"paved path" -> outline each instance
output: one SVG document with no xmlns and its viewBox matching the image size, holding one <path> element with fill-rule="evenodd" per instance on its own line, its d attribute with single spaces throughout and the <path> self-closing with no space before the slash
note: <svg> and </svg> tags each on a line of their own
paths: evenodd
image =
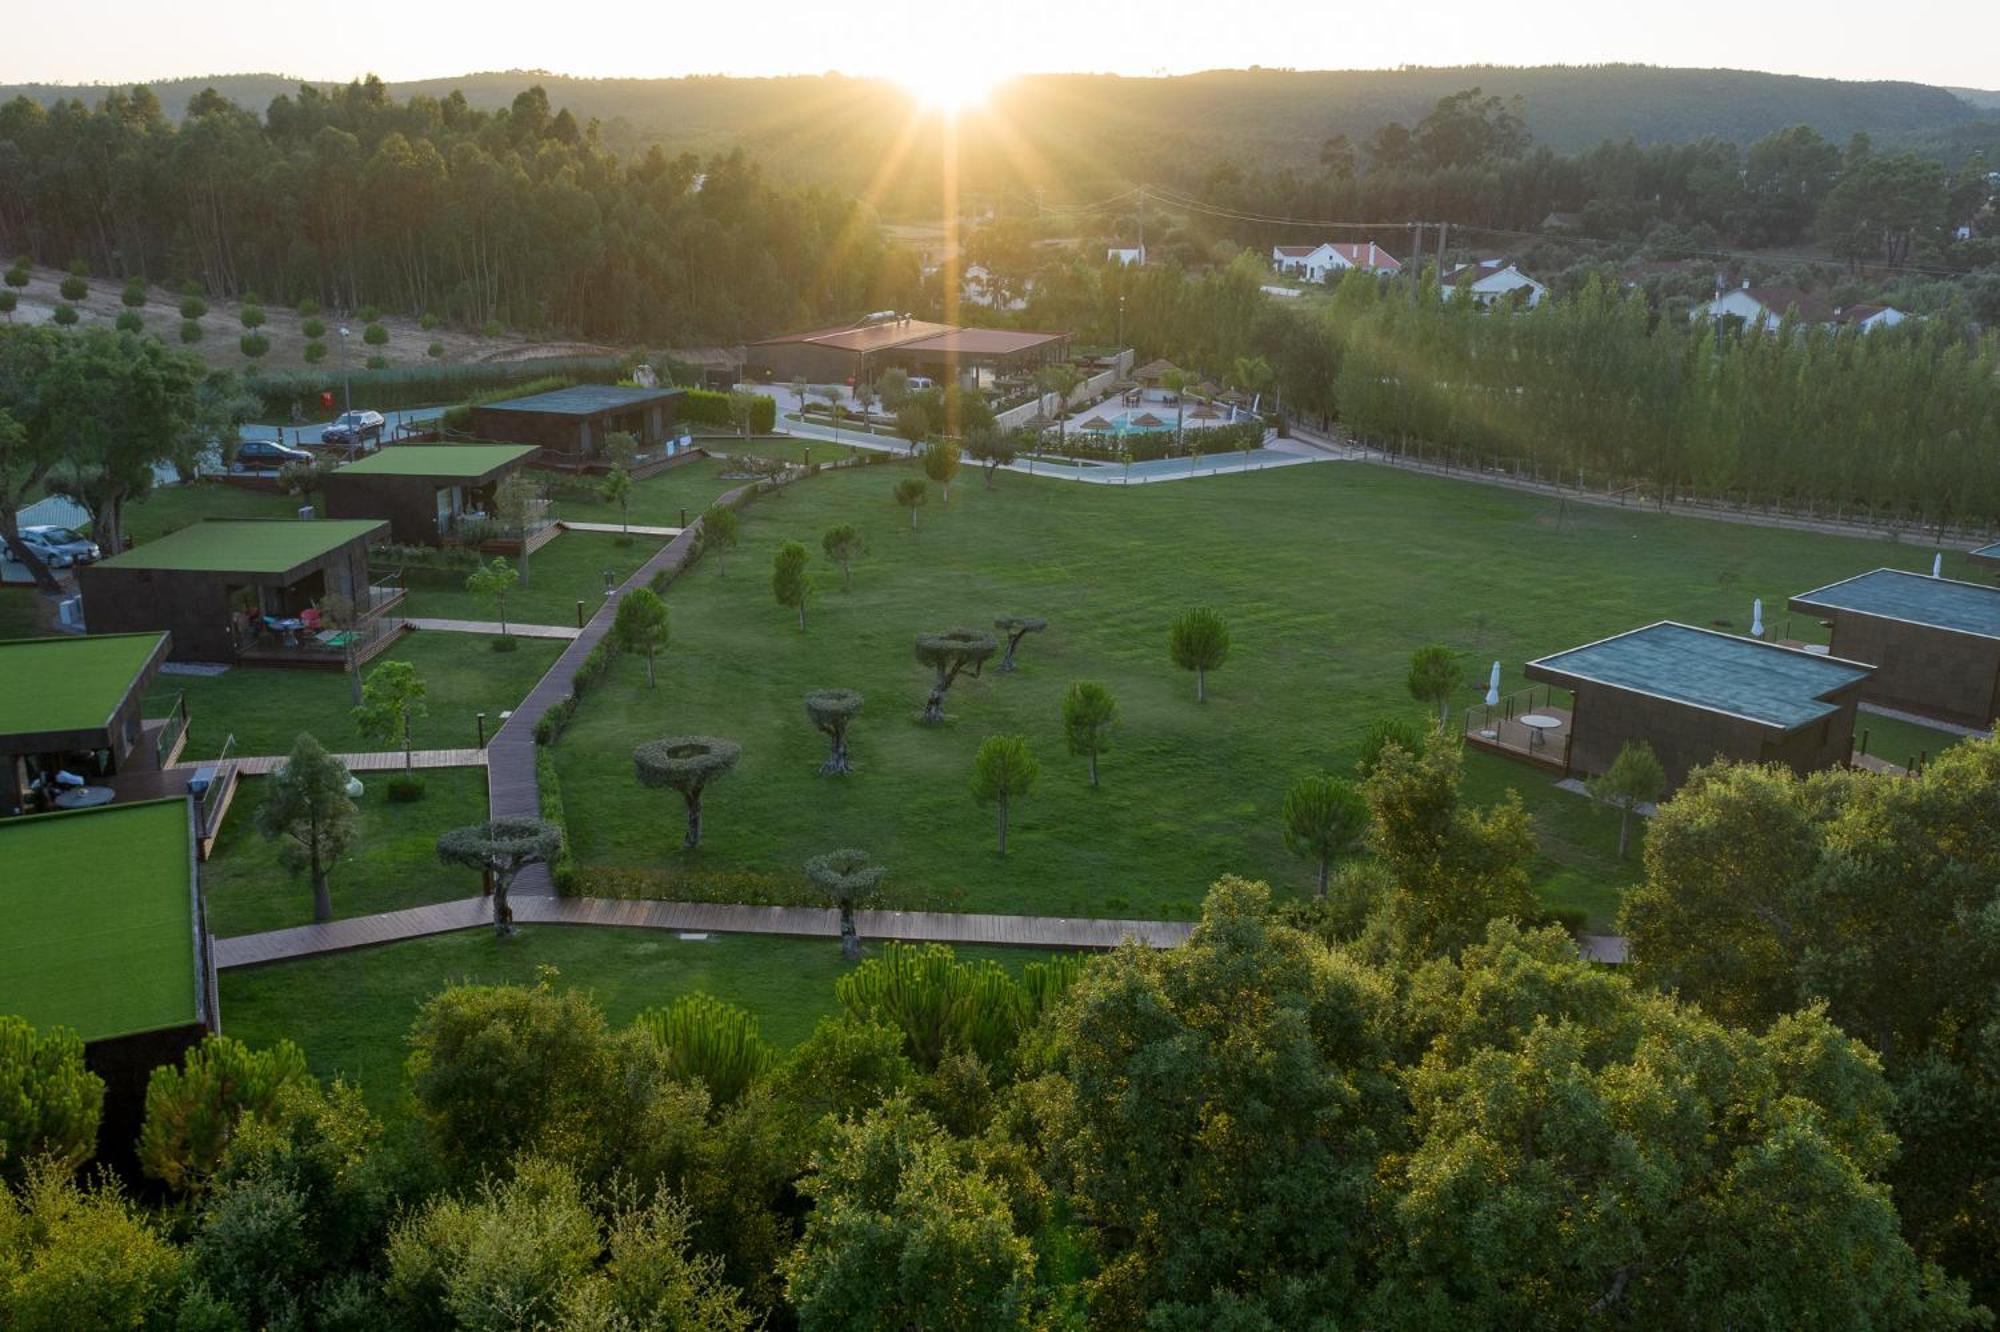
<svg viewBox="0 0 2000 1332">
<path fill-rule="evenodd" d="M 487 751 L 475 748 L 416 750 L 410 756 L 412 768 L 431 769 L 487 766 Z M 336 755 L 352 772 L 401 770 L 405 768 L 405 756 L 400 750 Z M 233 757 L 231 761 L 243 776 L 265 775 L 287 760 L 287 755 Z M 214 763 L 213 759 L 180 761 L 171 766 L 175 769 L 194 769 Z"/>
<path fill-rule="evenodd" d="M 571 626 L 509 622 L 504 628 L 499 622 L 407 617 L 404 622 L 412 628 L 498 636 L 503 633 L 518 637 L 569 640 L 576 638 L 581 631 Z"/>
<path fill-rule="evenodd" d="M 564 530 L 573 531 L 673 538 L 680 535 L 684 529 L 677 527 L 641 525 L 624 525 L 616 523 L 584 522 L 569 520 L 559 520 L 557 525 Z"/>
<path fill-rule="evenodd" d="M 1129 939 L 1159 949 L 1184 943 L 1193 926 L 1181 922 L 1109 920 L 920 912 L 863 911 L 856 914 L 862 938 L 1066 949 L 1110 949 Z M 522 895 L 509 895 L 516 924 L 531 923 L 838 938 L 839 922 L 836 910 Z M 490 901 L 480 896 L 428 906 L 216 940 L 214 948 L 217 969 L 265 964 L 490 925 Z"/>
</svg>

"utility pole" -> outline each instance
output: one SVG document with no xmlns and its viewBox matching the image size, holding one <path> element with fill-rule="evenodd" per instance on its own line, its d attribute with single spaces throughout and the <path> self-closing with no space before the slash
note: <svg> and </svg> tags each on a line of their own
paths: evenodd
<svg viewBox="0 0 2000 1332">
<path fill-rule="evenodd" d="M 1414 230 L 1414 237 L 1407 274 L 1412 280 L 1412 305 L 1416 304 L 1420 298 L 1424 224 L 1418 222 L 1413 224 Z"/>
<path fill-rule="evenodd" d="M 1138 219 L 1139 223 L 1138 240 L 1139 257 L 1140 265 L 1144 267 L 1145 259 L 1145 215 L 1146 187 L 1142 184 L 1139 188 L 1139 208 Z"/>
<path fill-rule="evenodd" d="M 1441 283 L 1445 270 L 1445 256 L 1448 222 L 1439 222 L 1438 227 L 1438 237 L 1436 247 L 1436 262 Z"/>
</svg>

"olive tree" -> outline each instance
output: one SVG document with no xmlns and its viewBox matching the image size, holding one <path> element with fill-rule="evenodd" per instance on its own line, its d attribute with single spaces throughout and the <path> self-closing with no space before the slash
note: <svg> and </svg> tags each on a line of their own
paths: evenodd
<svg viewBox="0 0 2000 1332">
<path fill-rule="evenodd" d="M 998 650 L 997 640 L 990 634 L 961 627 L 944 631 L 918 635 L 915 644 L 915 659 L 934 670 L 934 681 L 920 720 L 928 724 L 942 723 L 944 719 L 943 705 L 946 694 L 960 673 L 969 668 L 976 678 L 986 661 Z"/>
<path fill-rule="evenodd" d="M 740 758 L 740 746 L 732 740 L 684 734 L 640 744 L 633 752 L 637 778 L 644 787 L 677 790 L 684 798 L 687 816 L 687 829 L 683 844 L 684 850 L 698 847 L 701 837 L 701 800 L 706 785 L 730 772 Z"/>
<path fill-rule="evenodd" d="M 350 774 L 342 759 L 327 752 L 312 735 L 300 734 L 287 759 L 265 779 L 263 798 L 256 811 L 255 826 L 264 840 L 280 842 L 280 861 L 292 872 L 307 872 L 312 894 L 314 921 L 325 922 L 334 917 L 328 876 L 359 835 L 357 810 L 347 793 Z"/>
<path fill-rule="evenodd" d="M 656 654 L 667 646 L 670 630 L 668 605 L 650 588 L 638 587 L 625 594 L 620 600 L 611 631 L 613 639 L 621 650 L 643 654 L 646 661 L 649 688 L 656 688 L 655 663 Z"/>
<path fill-rule="evenodd" d="M 1358 848 L 1371 820 L 1367 803 L 1353 783 L 1328 774 L 1310 774 L 1295 781 L 1285 794 L 1281 811 L 1284 845 L 1296 855 L 1317 862 L 1316 898 L 1326 898 L 1332 858 Z"/>
<path fill-rule="evenodd" d="M 496 934 L 505 937 L 514 933 L 508 891 L 520 872 L 531 864 L 547 864 L 561 856 L 564 834 L 558 825 L 536 817 L 508 816 L 447 831 L 436 841 L 436 853 L 442 863 L 478 870 L 490 877 L 493 921 Z"/>
<path fill-rule="evenodd" d="M 483 601 L 491 602 L 495 607 L 502 637 L 509 635 L 506 613 L 506 600 L 520 580 L 517 570 L 502 556 L 497 556 L 489 563 L 481 564 L 464 580 L 467 592 Z"/>
<path fill-rule="evenodd" d="M 1593 798 L 1618 810 L 1620 814 L 1618 855 L 1622 860 L 1627 855 L 1631 817 L 1640 805 L 1656 802 L 1664 792 L 1667 783 L 1666 774 L 1660 761 L 1648 742 L 1639 740 L 1626 742 L 1605 774 L 1588 780 L 1587 786 Z"/>
<path fill-rule="evenodd" d="M 1017 669 L 1015 657 L 1019 645 L 1028 634 L 1045 630 L 1048 621 L 1040 617 L 1024 616 L 1003 616 L 994 620 L 994 627 L 1008 636 L 1002 660 L 996 668 L 999 672 L 1010 673 Z"/>
<path fill-rule="evenodd" d="M 821 775 L 840 775 L 853 771 L 847 744 L 847 731 L 863 704 L 863 695 L 854 690 L 834 688 L 811 691 L 805 696 L 804 705 L 807 714 L 815 726 L 829 738 L 830 754 L 819 770 Z"/>
<path fill-rule="evenodd" d="M 864 542 L 859 532 L 852 524 L 842 523 L 828 529 L 822 537 L 822 549 L 827 559 L 842 571 L 844 590 L 851 591 L 851 561 L 864 551 Z"/>
<path fill-rule="evenodd" d="M 915 530 L 917 526 L 917 510 L 926 500 L 926 491 L 923 481 L 915 478 L 906 478 L 897 482 L 893 492 L 895 502 L 909 511 L 911 530 Z"/>
<path fill-rule="evenodd" d="M 996 471 L 1015 462 L 1017 451 L 1013 435 L 993 427 L 972 427 L 966 431 L 966 453 L 981 467 L 985 488 L 992 489 Z"/>
<path fill-rule="evenodd" d="M 365 736 L 380 743 L 399 744 L 405 755 L 406 772 L 413 768 L 412 723 L 428 713 L 425 701 L 426 685 L 410 661 L 389 660 L 376 667 L 368 676 L 363 687 L 363 703 L 354 710 L 355 721 Z"/>
<path fill-rule="evenodd" d="M 922 467 L 927 477 L 941 486 L 943 504 L 949 506 L 949 485 L 959 470 L 962 456 L 960 447 L 955 443 L 941 439 L 929 445 L 924 451 L 921 462 Z"/>
<path fill-rule="evenodd" d="M 606 502 L 617 506 L 621 514 L 621 532 L 629 535 L 629 503 L 634 487 L 634 483 L 628 470 L 623 466 L 613 466 L 600 485 L 600 496 Z"/>
<path fill-rule="evenodd" d="M 719 505 L 713 505 L 704 512 L 701 519 L 701 542 L 703 551 L 714 551 L 719 576 L 725 574 L 724 559 L 725 552 L 736 545 L 740 521 L 735 510 Z"/>
<path fill-rule="evenodd" d="M 799 629 L 803 632 L 806 627 L 806 609 L 814 589 L 808 566 L 809 556 L 805 546 L 796 540 L 784 541 L 774 555 L 771 587 L 774 597 L 780 605 L 797 610 Z"/>
<path fill-rule="evenodd" d="M 974 796 L 983 803 L 995 804 L 997 812 L 997 848 L 999 854 L 1005 856 L 1010 806 L 1013 800 L 1030 793 L 1039 775 L 1039 764 L 1029 749 L 1024 738 L 1018 735 L 996 735 L 987 738 L 976 752 L 971 786 Z"/>
<path fill-rule="evenodd" d="M 1431 644 L 1417 649 L 1413 654 L 1406 683 L 1409 694 L 1417 701 L 1438 707 L 1440 724 L 1449 724 L 1451 696 L 1464 684 L 1465 669 L 1461 656 L 1442 644 Z"/>
<path fill-rule="evenodd" d="M 1088 759 L 1091 786 L 1098 786 L 1098 759 L 1110 746 L 1109 733 L 1117 719 L 1117 702 L 1108 689 L 1095 681 L 1076 681 L 1070 686 L 1063 699 L 1062 714 L 1065 736 L 1069 752 Z"/>
<path fill-rule="evenodd" d="M 860 959 L 860 948 L 855 916 L 857 906 L 877 888 L 885 872 L 884 867 L 872 864 L 867 853 L 859 849 L 850 848 L 828 852 L 806 861 L 805 873 L 814 886 L 830 900 L 840 913 L 841 947 L 843 958 L 852 961 Z"/>
<path fill-rule="evenodd" d="M 1230 646 L 1230 637 L 1227 625 L 1220 613 L 1210 607 L 1198 606 L 1185 611 L 1175 619 L 1170 629 L 1169 644 L 1172 661 L 1178 668 L 1195 671 L 1197 682 L 1197 702 L 1205 702 L 1205 677 L 1207 672 L 1218 668 L 1226 661 Z"/>
</svg>

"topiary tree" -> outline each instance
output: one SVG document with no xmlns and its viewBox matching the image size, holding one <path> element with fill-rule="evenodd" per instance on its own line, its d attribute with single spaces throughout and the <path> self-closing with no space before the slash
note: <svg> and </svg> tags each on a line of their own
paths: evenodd
<svg viewBox="0 0 2000 1332">
<path fill-rule="evenodd" d="M 853 524 L 842 523 L 828 529 L 822 537 L 822 550 L 828 560 L 840 568 L 843 576 L 843 589 L 851 592 L 851 561 L 865 550 L 863 539 Z"/>
<path fill-rule="evenodd" d="M 74 306 L 65 302 L 58 302 L 54 308 L 52 315 L 53 322 L 59 326 L 67 327 L 73 326 L 79 322 L 80 317 L 79 313 Z"/>
<path fill-rule="evenodd" d="M 333 919 L 329 875 L 360 836 L 358 812 L 347 791 L 351 775 L 341 758 L 329 753 L 311 734 L 299 734 L 286 761 L 265 778 L 263 796 L 255 814 L 255 827 L 264 840 L 278 842 L 281 864 L 294 873 L 306 871 L 312 895 L 314 921 L 323 922 Z"/>
<path fill-rule="evenodd" d="M 441 863 L 478 870 L 490 880 L 493 924 L 498 937 L 514 934 L 508 891 L 520 872 L 531 864 L 547 864 L 562 855 L 563 831 L 558 825 L 536 817 L 510 816 L 447 831 L 436 840 L 436 853 Z"/>
<path fill-rule="evenodd" d="M 267 322 L 267 316 L 263 306 L 256 304 L 246 304 L 240 308 L 239 318 L 243 326 L 248 330 L 255 330 Z"/>
<path fill-rule="evenodd" d="M 1016 670 L 1015 654 L 1021 642 L 1028 634 L 1045 630 L 1047 623 L 1044 618 L 1028 616 L 1007 616 L 996 618 L 993 626 L 1007 635 L 1006 648 L 1002 660 L 996 668 L 1000 672 L 1011 673 Z"/>
<path fill-rule="evenodd" d="M 116 317 L 115 326 L 122 331 L 135 333 L 142 332 L 145 326 L 143 316 L 136 310 L 127 309 L 120 312 Z"/>
<path fill-rule="evenodd" d="M 684 735 L 655 740 L 636 747 L 633 754 L 637 778 L 644 787 L 677 790 L 686 804 L 687 827 L 683 849 L 693 849 L 700 844 L 702 827 L 701 800 L 706 787 L 732 770 L 742 751 L 735 741 L 711 737 Z"/>
<path fill-rule="evenodd" d="M 915 659 L 934 670 L 934 681 L 921 717 L 925 724 L 938 724 L 944 721 L 943 703 L 947 692 L 960 673 L 969 667 L 977 678 L 985 662 L 998 650 L 997 640 L 990 634 L 963 628 L 919 635 L 915 641 Z"/>
<path fill-rule="evenodd" d="M 388 330 L 378 322 L 368 322 L 364 328 L 363 335 L 363 341 L 366 345 L 376 347 L 385 346 L 389 339 Z"/>
<path fill-rule="evenodd" d="M 724 575 L 724 553 L 737 544 L 740 521 L 736 511 L 725 506 L 715 505 L 705 511 L 702 517 L 701 539 L 703 551 L 714 550 L 719 577 Z"/>
<path fill-rule="evenodd" d="M 243 355 L 252 360 L 259 360 L 268 353 L 271 345 L 268 337 L 260 333 L 248 333 L 239 338 L 239 348 Z"/>
<path fill-rule="evenodd" d="M 1070 755 L 1088 758 L 1090 784 L 1094 789 L 1099 783 L 1098 760 L 1110 747 L 1109 733 L 1117 720 L 1117 703 L 1109 690 L 1094 681 L 1076 681 L 1070 686 L 1063 699 L 1062 714 L 1066 741 Z"/>
<path fill-rule="evenodd" d="M 519 582 L 519 572 L 503 557 L 497 556 L 489 563 L 480 564 L 465 580 L 466 591 L 474 597 L 494 605 L 500 625 L 501 636 L 506 637 L 509 632 L 506 614 L 506 601 Z"/>
<path fill-rule="evenodd" d="M 210 1036 L 187 1052 L 180 1067 L 169 1064 L 154 1068 L 145 1093 L 144 1114 L 137 1155 L 144 1173 L 181 1192 L 202 1190 L 221 1166 L 243 1120 L 277 1120 L 289 1090 L 317 1090 L 302 1050 L 288 1040 L 258 1051 L 228 1036 Z"/>
<path fill-rule="evenodd" d="M 320 313 L 321 308 L 318 302 L 309 296 L 300 300 L 296 308 L 297 313 L 301 319 L 310 320 Z"/>
<path fill-rule="evenodd" d="M 987 738 L 976 752 L 971 786 L 974 796 L 983 803 L 993 803 L 997 810 L 997 848 L 1000 855 L 1006 855 L 1009 810 L 1013 800 L 1026 795 L 1032 790 L 1039 775 L 1039 764 L 1030 751 L 1023 736 L 1015 735 L 996 735 Z"/>
<path fill-rule="evenodd" d="M 1326 899 L 1332 858 L 1355 850 L 1366 832 L 1370 817 L 1366 801 L 1352 782 L 1327 774 L 1309 774 L 1294 782 L 1284 797 L 1281 813 L 1284 845 L 1296 855 L 1317 861 L 1316 899 Z"/>
<path fill-rule="evenodd" d="M 386 357 L 381 355 L 372 355 L 367 358 L 365 364 L 366 369 L 373 371 L 382 370 L 388 368 L 388 361 Z"/>
<path fill-rule="evenodd" d="M 207 303 L 200 296 L 190 293 L 183 298 L 179 306 L 179 311 L 184 320 L 194 321 L 203 318 L 208 311 Z"/>
<path fill-rule="evenodd" d="M 22 289 L 30 284 L 30 271 L 25 260 L 18 260 L 5 270 L 4 281 L 9 288 Z"/>
<path fill-rule="evenodd" d="M 763 1076 L 777 1061 L 777 1052 L 760 1038 L 757 1019 L 747 1011 L 702 992 L 679 997 L 668 1008 L 643 1011 L 634 1022 L 657 1042 L 664 1056 L 668 1077 L 699 1082 L 707 1088 L 712 1105 L 719 1109 L 734 1104 L 755 1080 Z"/>
<path fill-rule="evenodd" d="M 808 878 L 840 911 L 841 953 L 849 961 L 859 960 L 861 952 L 855 916 L 857 906 L 875 891 L 886 871 L 882 866 L 871 864 L 867 852 L 851 848 L 828 852 L 806 861 L 805 872 Z"/>
<path fill-rule="evenodd" d="M 772 576 L 772 592 L 779 605 L 796 609 L 800 632 L 806 629 L 806 608 L 813 590 L 809 566 L 809 555 L 803 544 L 794 540 L 787 540 L 775 551 Z"/>
<path fill-rule="evenodd" d="M 1170 628 L 1169 643 L 1171 659 L 1176 666 L 1195 672 L 1197 680 L 1197 702 L 1205 702 L 1205 677 L 1207 672 L 1218 668 L 1226 661 L 1230 647 L 1230 637 L 1226 622 L 1218 611 L 1206 606 L 1189 608 L 1177 617 Z"/>
<path fill-rule="evenodd" d="M 191 344 L 201 341 L 204 334 L 203 326 L 196 320 L 190 319 L 184 319 L 180 325 L 178 335 L 181 342 L 185 344 Z"/>
<path fill-rule="evenodd" d="M 324 322 L 316 318 L 305 318 L 301 324 L 301 332 L 304 337 L 314 340 L 323 338 L 327 330 Z"/>
<path fill-rule="evenodd" d="M 897 482 L 893 494 L 896 503 L 909 511 L 911 530 L 917 530 L 917 510 L 926 500 L 926 490 L 923 482 L 915 478 L 906 478 Z"/>
<path fill-rule="evenodd" d="M 363 688 L 363 702 L 353 713 L 358 726 L 367 737 L 383 744 L 400 744 L 406 759 L 405 772 L 413 769 L 412 723 L 426 714 L 425 696 L 426 686 L 411 662 L 390 659 L 376 667 L 368 676 Z"/>
<path fill-rule="evenodd" d="M 669 609 L 661 597 L 646 586 L 628 591 L 620 600 L 611 631 L 613 639 L 621 650 L 643 654 L 646 661 L 649 688 L 656 688 L 655 663 L 656 654 L 667 646 L 670 634 Z"/>
<path fill-rule="evenodd" d="M 88 296 L 89 288 L 85 276 L 72 272 L 59 282 L 59 289 L 64 300 L 73 302 L 83 300 Z"/>
<path fill-rule="evenodd" d="M 1605 774 L 1588 780 L 1587 785 L 1593 798 L 1620 811 L 1618 856 L 1622 859 L 1627 855 L 1631 817 L 1640 805 L 1657 802 L 1666 789 L 1667 779 L 1663 766 L 1650 745 L 1642 740 L 1626 742 Z"/>
<path fill-rule="evenodd" d="M 121 292 L 121 303 L 129 309 L 138 309 L 144 306 L 148 299 L 146 285 L 141 279 L 134 278 L 127 281 Z"/>
<path fill-rule="evenodd" d="M 956 476 L 961 464 L 961 451 L 958 445 L 950 441 L 941 440 L 933 443 L 924 450 L 921 464 L 927 477 L 941 486 L 944 506 L 949 507 L 949 483 Z"/>
<path fill-rule="evenodd" d="M 105 1083 L 85 1066 L 83 1041 L 73 1029 L 56 1025 L 41 1033 L 22 1017 L 0 1014 L 0 1181 L 19 1187 L 33 1162 L 44 1159 L 67 1174 L 93 1155 L 101 1117 Z"/>
<path fill-rule="evenodd" d="M 9 323 L 13 323 L 13 315 L 18 306 L 18 295 L 13 289 L 0 290 L 0 313 L 5 315 Z"/>
<path fill-rule="evenodd" d="M 361 320 L 365 323 L 374 323 L 380 320 L 380 308 L 372 304 L 362 306 L 358 313 Z"/>
<path fill-rule="evenodd" d="M 426 354 L 430 359 L 441 360 L 445 357 L 445 347 L 442 342 L 434 340 L 427 345 Z"/>
<path fill-rule="evenodd" d="M 1451 695 L 1463 686 L 1465 670 L 1461 656 L 1444 645 L 1432 644 L 1417 649 L 1413 654 L 1406 682 L 1407 689 L 1413 699 L 1438 707 L 1440 725 L 1449 725 Z"/>
<path fill-rule="evenodd" d="M 481 336 L 491 339 L 500 337 L 504 332 L 504 327 L 499 320 L 490 318 L 481 325 Z"/>
<path fill-rule="evenodd" d="M 441 320 L 433 313 L 426 311 L 420 317 L 418 326 L 425 331 L 432 331 L 439 327 Z"/>
<path fill-rule="evenodd" d="M 851 689 L 823 689 L 810 692 L 804 698 L 805 710 L 815 726 L 829 738 L 830 755 L 818 770 L 821 775 L 842 775 L 854 770 L 848 752 L 847 731 L 863 704 L 863 695 Z"/>
<path fill-rule="evenodd" d="M 308 342 L 303 350 L 304 360 L 309 364 L 317 364 L 324 360 L 327 353 L 327 348 L 324 342 L 315 340 Z"/>
</svg>

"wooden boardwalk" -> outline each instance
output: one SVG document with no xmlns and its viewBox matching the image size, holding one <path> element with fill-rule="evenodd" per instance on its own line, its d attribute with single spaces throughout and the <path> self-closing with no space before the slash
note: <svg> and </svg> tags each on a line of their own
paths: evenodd
<svg viewBox="0 0 2000 1332">
<path fill-rule="evenodd" d="M 486 751 L 475 748 L 416 750 L 410 757 L 412 768 L 431 769 L 487 766 Z M 405 768 L 405 755 L 400 751 L 335 754 L 351 772 L 399 771 Z M 288 759 L 286 755 L 239 756 L 228 760 L 242 776 L 266 775 Z M 214 759 L 177 762 L 174 769 L 192 769 L 210 765 Z"/>
<path fill-rule="evenodd" d="M 864 911 L 856 914 L 862 939 L 1064 949 L 1110 949 L 1130 940 L 1159 949 L 1183 944 L 1193 928 L 1189 923 L 922 912 Z M 839 936 L 838 913 L 832 909 L 773 907 L 520 895 L 509 895 L 516 923 L 637 928 L 685 932 L 744 933 L 833 939 Z M 214 952 L 217 969 L 256 966 L 490 925 L 490 900 L 475 896 L 434 905 L 215 940 Z"/>
<path fill-rule="evenodd" d="M 498 636 L 503 633 L 517 637 L 567 640 L 576 638 L 581 631 L 572 626 L 511 622 L 503 627 L 499 622 L 409 617 L 404 621 L 411 628 Z"/>
<path fill-rule="evenodd" d="M 617 523 L 583 522 L 559 520 L 558 526 L 567 531 L 574 531 L 671 538 L 680 536 L 684 529 L 677 527 L 650 525 L 622 525 Z"/>
</svg>

